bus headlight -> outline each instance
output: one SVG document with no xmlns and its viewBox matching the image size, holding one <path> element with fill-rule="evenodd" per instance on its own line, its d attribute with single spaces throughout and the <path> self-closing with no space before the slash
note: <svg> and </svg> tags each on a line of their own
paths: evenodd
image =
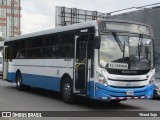
<svg viewBox="0 0 160 120">
<path fill-rule="evenodd" d="M 149 84 L 147 85 L 151 85 L 153 82 L 154 84 L 155 78 L 154 74 L 149 81 Z"/>
<path fill-rule="evenodd" d="M 97 78 L 97 82 L 99 82 L 99 83 L 104 85 L 107 86 L 108 84 L 106 79 L 103 75 L 98 72 L 96 74 Z"/>
</svg>

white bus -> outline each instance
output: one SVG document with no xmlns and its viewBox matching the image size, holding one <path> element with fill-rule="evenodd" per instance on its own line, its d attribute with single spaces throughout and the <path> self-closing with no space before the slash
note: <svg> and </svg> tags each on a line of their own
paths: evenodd
<svg viewBox="0 0 160 120">
<path fill-rule="evenodd" d="M 0 76 L 2 76 L 3 70 L 3 53 L 4 52 L 0 51 Z"/>
<path fill-rule="evenodd" d="M 152 98 L 154 85 L 153 84 L 155 73 L 153 39 L 151 27 L 147 25 L 135 22 L 115 20 L 95 20 L 89 22 L 81 23 L 63 27 L 44 31 L 20 36 L 6 39 L 4 43 L 4 65 L 3 78 L 9 82 L 16 83 L 18 89 L 21 90 L 26 86 L 47 89 L 61 92 L 63 100 L 67 103 L 72 103 L 74 100 L 74 95 L 80 95 L 85 96 L 91 99 L 106 101 L 110 101 L 119 102 L 123 100 L 134 99 L 147 99 Z"/>
<path fill-rule="evenodd" d="M 0 37 L 0 76 L 2 76 L 3 70 L 3 50 L 4 42 L 2 37 Z"/>
</svg>

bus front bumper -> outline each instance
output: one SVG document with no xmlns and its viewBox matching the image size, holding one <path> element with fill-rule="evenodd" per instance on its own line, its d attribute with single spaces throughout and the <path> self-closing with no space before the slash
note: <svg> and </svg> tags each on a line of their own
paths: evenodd
<svg viewBox="0 0 160 120">
<path fill-rule="evenodd" d="M 98 100 L 103 100 L 107 101 L 116 100 L 122 100 L 137 99 L 151 99 L 153 96 L 154 85 L 152 83 L 151 85 L 140 88 L 118 88 L 117 86 L 117 88 L 109 86 L 104 86 L 99 83 L 95 83 L 95 98 Z M 128 95 L 129 92 L 133 94 L 132 95 Z"/>
</svg>

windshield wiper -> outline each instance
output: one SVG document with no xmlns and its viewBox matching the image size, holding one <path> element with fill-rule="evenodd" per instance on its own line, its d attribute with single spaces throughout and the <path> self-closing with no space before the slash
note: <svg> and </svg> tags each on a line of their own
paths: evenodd
<svg viewBox="0 0 160 120">
<path fill-rule="evenodd" d="M 122 53 L 123 51 L 123 59 L 124 61 L 125 53 L 124 55 L 125 51 L 125 40 L 123 46 L 121 42 L 121 41 L 118 36 L 117 33 L 113 32 L 112 33 L 112 34 L 115 39 L 115 40 L 117 43 L 121 51 Z"/>
<path fill-rule="evenodd" d="M 118 44 L 119 48 L 120 48 L 121 52 L 124 52 L 124 47 L 121 42 L 118 36 L 115 32 L 112 32 L 112 34 Z"/>
</svg>

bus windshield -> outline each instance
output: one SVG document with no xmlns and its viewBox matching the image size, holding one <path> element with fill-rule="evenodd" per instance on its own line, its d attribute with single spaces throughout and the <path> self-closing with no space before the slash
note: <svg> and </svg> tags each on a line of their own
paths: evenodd
<svg viewBox="0 0 160 120">
<path fill-rule="evenodd" d="M 0 64 L 2 64 L 2 59 L 3 59 L 0 55 Z"/>
<path fill-rule="evenodd" d="M 127 35 L 118 35 L 117 33 L 113 32 L 112 33 L 104 34 L 101 35 L 101 44 L 99 52 L 99 62 L 101 67 L 111 68 L 112 69 L 117 69 L 136 70 L 143 70 L 150 69 L 154 67 L 153 48 L 153 44 L 152 39 L 143 37 L 143 35 L 140 35 L 130 36 L 126 34 Z"/>
</svg>

